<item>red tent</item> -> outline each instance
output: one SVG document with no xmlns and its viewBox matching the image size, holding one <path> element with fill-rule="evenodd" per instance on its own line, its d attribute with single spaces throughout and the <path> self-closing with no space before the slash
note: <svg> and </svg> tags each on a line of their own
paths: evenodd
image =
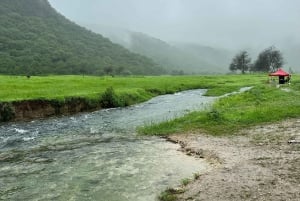
<svg viewBox="0 0 300 201">
<path fill-rule="evenodd" d="M 279 68 L 276 72 L 268 74 L 270 75 L 268 76 L 278 76 L 279 80 L 279 84 L 291 83 L 290 82 L 291 75 L 288 73 Z M 284 78 L 287 77 L 287 79 Z"/>
<path fill-rule="evenodd" d="M 289 76 L 290 74 L 284 71 L 280 68 L 276 71 L 277 72 L 271 73 L 270 72 L 269 76 Z"/>
</svg>

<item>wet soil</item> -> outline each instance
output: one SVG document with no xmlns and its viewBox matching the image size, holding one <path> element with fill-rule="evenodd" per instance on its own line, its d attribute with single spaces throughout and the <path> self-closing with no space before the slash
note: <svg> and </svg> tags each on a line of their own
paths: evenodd
<svg viewBox="0 0 300 201">
<path fill-rule="evenodd" d="M 171 136 L 170 140 L 181 144 L 182 150 L 188 154 L 203 158 L 209 161 L 214 168 L 203 174 L 183 188 L 182 194 L 177 195 L 178 200 L 192 200 L 196 201 L 205 200 L 272 200 L 276 201 L 283 200 L 300 200 L 300 119 L 290 119 L 285 121 L 253 127 L 242 131 L 229 137 L 215 137 L 206 135 L 202 133 L 193 133 Z"/>
</svg>

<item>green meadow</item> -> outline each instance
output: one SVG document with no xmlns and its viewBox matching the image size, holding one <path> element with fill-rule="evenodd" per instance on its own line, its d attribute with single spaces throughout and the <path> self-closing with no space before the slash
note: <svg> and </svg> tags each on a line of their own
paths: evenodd
<svg viewBox="0 0 300 201">
<path fill-rule="evenodd" d="M 248 83 L 254 87 L 246 92 L 221 98 L 216 101 L 211 108 L 205 111 L 197 112 L 193 112 L 182 117 L 158 124 L 147 125 L 138 129 L 139 133 L 147 135 L 167 135 L 177 133 L 182 133 L 186 132 L 199 131 L 203 133 L 214 135 L 231 135 L 236 133 L 240 130 L 247 127 L 262 124 L 279 121 L 284 119 L 300 117 L 300 76 L 293 76 L 292 85 L 283 85 L 278 88 L 275 84 L 269 84 L 268 82 L 258 81 L 255 83 Z M 252 79 L 259 79 L 255 75 Z M 243 76 L 239 77 L 242 79 Z"/>
<path fill-rule="evenodd" d="M 86 76 L 33 76 L 29 79 L 24 76 L 0 76 L 0 102 L 8 101 L 45 99 L 49 100 L 56 99 L 62 100 L 69 97 L 83 97 L 89 99 L 97 99 L 107 88 L 112 87 L 117 95 L 125 95 L 137 96 L 139 100 L 136 102 L 144 101 L 154 96 L 165 94 L 174 93 L 179 91 L 191 89 L 206 88 L 209 90 L 207 95 L 221 95 L 238 89 L 243 86 L 250 86 L 259 84 L 267 81 L 267 76 L 263 75 L 229 75 L 231 76 L 222 75 L 218 76 L 152 76 L 130 77 L 108 77 Z"/>
<path fill-rule="evenodd" d="M 106 94 L 110 100 L 112 98 L 118 103 L 113 106 L 126 106 L 148 100 L 153 97 L 158 95 L 174 93 L 180 91 L 192 89 L 208 89 L 206 96 L 220 96 L 232 92 L 237 91 L 242 87 L 254 87 L 246 92 L 225 97 L 218 99 L 208 111 L 193 112 L 183 117 L 159 124 L 146 125 L 138 129 L 139 133 L 147 135 L 165 135 L 190 131 L 200 130 L 206 133 L 215 135 L 230 134 L 248 126 L 277 121 L 288 118 L 300 117 L 300 75 L 293 75 L 291 85 L 284 85 L 278 88 L 275 84 L 270 84 L 268 76 L 264 74 L 254 74 L 250 75 L 223 75 L 201 76 L 172 76 L 108 77 L 86 76 L 34 76 L 29 79 L 23 76 L 0 76 L 0 102 L 7 102 L 27 100 L 54 100 L 63 101 L 71 98 L 78 97 L 97 102 L 101 101 Z"/>
</svg>

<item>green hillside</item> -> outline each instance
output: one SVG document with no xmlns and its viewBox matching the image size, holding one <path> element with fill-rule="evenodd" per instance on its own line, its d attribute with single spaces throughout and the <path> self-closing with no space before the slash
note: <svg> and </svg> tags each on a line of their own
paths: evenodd
<svg viewBox="0 0 300 201">
<path fill-rule="evenodd" d="M 75 24 L 56 12 L 50 5 L 47 0 L 0 0 L 0 74 L 7 74 L 94 74 L 98 75 L 107 74 L 159 74 L 164 73 L 164 70 L 148 58 L 131 52 L 124 48 L 115 44 L 98 34 L 93 33 Z"/>
<path fill-rule="evenodd" d="M 202 49 L 198 45 L 198 49 L 187 48 L 187 46 L 182 46 L 172 45 L 168 43 L 163 41 L 146 35 L 141 33 L 131 33 L 131 42 L 129 48 L 132 51 L 146 56 L 152 59 L 166 68 L 169 72 L 174 73 L 178 73 L 183 72 L 188 74 L 195 73 L 197 74 L 202 73 L 222 73 L 226 72 L 227 66 L 224 69 L 224 62 L 216 62 L 218 59 L 223 60 L 223 55 L 214 54 L 214 57 L 207 57 L 208 52 L 208 48 Z"/>
<path fill-rule="evenodd" d="M 224 73 L 228 72 L 228 67 L 231 61 L 233 55 L 230 51 L 217 48 L 213 48 L 194 44 L 176 43 L 171 44 L 162 40 L 155 38 L 143 33 L 134 32 L 117 27 L 113 27 L 105 25 L 89 24 L 81 24 L 97 33 L 103 34 L 106 38 L 107 37 L 112 41 L 125 47 L 131 51 L 148 57 L 165 68 L 170 73 L 177 74 L 183 72 L 187 74 L 194 74 L 192 73 L 201 74 Z"/>
</svg>

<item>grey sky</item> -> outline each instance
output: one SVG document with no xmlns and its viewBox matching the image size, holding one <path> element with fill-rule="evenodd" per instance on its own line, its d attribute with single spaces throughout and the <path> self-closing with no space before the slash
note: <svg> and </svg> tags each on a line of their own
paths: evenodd
<svg viewBox="0 0 300 201">
<path fill-rule="evenodd" d="M 239 48 L 244 47 L 263 48 L 273 45 L 279 46 L 283 44 L 300 44 L 300 0 L 49 0 L 53 7 L 68 18 L 79 23 L 108 25 L 145 33 L 163 40 L 169 41 L 196 42 L 200 44 L 230 48 Z"/>
</svg>

